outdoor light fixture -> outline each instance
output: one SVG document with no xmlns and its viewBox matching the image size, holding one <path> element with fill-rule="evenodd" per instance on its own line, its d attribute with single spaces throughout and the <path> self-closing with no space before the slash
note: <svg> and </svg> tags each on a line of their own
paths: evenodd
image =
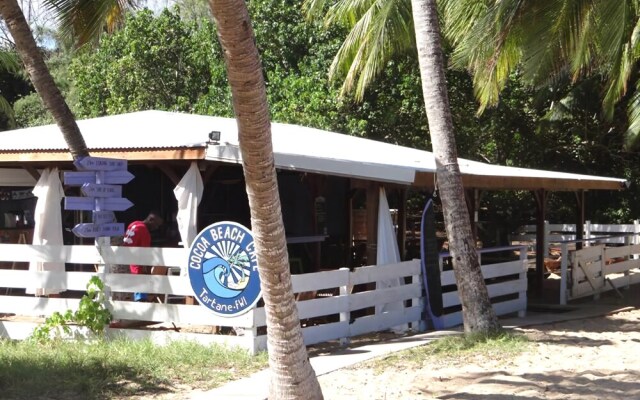
<svg viewBox="0 0 640 400">
<path fill-rule="evenodd" d="M 209 142 L 214 143 L 219 143 L 221 135 L 220 131 L 211 131 L 208 136 L 209 136 Z"/>
</svg>

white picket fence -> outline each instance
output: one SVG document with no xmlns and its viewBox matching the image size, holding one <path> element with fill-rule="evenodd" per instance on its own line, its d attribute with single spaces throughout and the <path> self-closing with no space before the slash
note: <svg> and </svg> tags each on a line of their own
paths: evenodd
<svg viewBox="0 0 640 400">
<path fill-rule="evenodd" d="M 52 246 L 0 244 L 0 262 L 8 263 L 42 261 L 90 265 L 95 272 L 30 272 L 23 264 L 21 269 L 0 269 L 0 299 L 0 314 L 14 315 L 0 318 L 0 337 L 23 339 L 28 337 L 41 319 L 57 311 L 78 308 L 79 298 L 34 297 L 23 294 L 23 288 L 54 287 L 82 293 L 92 276 L 97 275 L 104 281 L 109 292 L 141 292 L 165 295 L 169 298 L 194 296 L 188 278 L 184 276 L 139 275 L 108 273 L 110 265 L 156 265 L 178 268 L 185 264 L 187 250 L 179 248 L 138 248 L 103 246 Z M 304 339 L 307 345 L 338 339 L 345 342 L 354 336 L 391 329 L 424 330 L 426 326 L 423 316 L 425 309 L 422 276 L 419 259 L 395 264 L 361 267 L 351 271 L 346 268 L 292 276 L 293 289 L 296 294 L 299 316 L 302 322 Z M 148 338 L 160 343 L 172 340 L 193 340 L 203 343 L 220 343 L 244 348 L 254 353 L 267 347 L 265 309 L 260 305 L 247 313 L 231 318 L 215 316 L 207 308 L 197 305 L 164 303 L 142 303 L 109 299 L 108 306 L 116 320 L 157 321 L 165 329 L 107 329 L 107 335 L 135 338 Z M 482 271 L 497 315 L 516 313 L 522 316 L 526 309 L 527 280 L 524 259 L 526 252 L 521 248 L 519 260 L 482 265 Z M 441 273 L 442 286 L 449 290 L 442 295 L 444 307 L 449 310 L 443 317 L 446 328 L 462 324 L 462 312 L 455 310 L 461 304 L 456 290 L 450 290 L 456 284 L 452 270 Z M 513 251 L 516 247 L 494 249 L 480 249 L 481 255 L 497 251 Z M 211 334 L 221 327 L 227 327 L 231 334 Z M 441 265 L 448 256 L 441 255 Z M 395 282 L 397 286 L 389 286 L 389 282 Z"/>
<path fill-rule="evenodd" d="M 587 243 L 596 241 L 600 243 L 578 250 L 571 249 L 575 246 L 575 241 L 567 241 L 560 243 L 561 250 L 560 289 L 560 304 L 566 304 L 568 300 L 576 299 L 589 296 L 599 297 L 601 293 L 620 288 L 629 288 L 629 286 L 640 282 L 640 244 L 633 244 L 609 246 L 603 242 L 603 238 L 582 240 Z M 638 240 L 638 234 L 630 234 L 622 237 L 624 243 L 632 243 Z"/>
<path fill-rule="evenodd" d="M 527 269 L 526 246 L 507 246 L 503 247 L 478 249 L 482 272 L 493 307 L 498 316 L 516 313 L 521 317 L 525 316 L 527 305 L 527 293 L 528 282 L 526 273 Z M 441 318 L 444 329 L 462 324 L 462 312 L 457 310 L 457 306 L 461 305 L 457 289 L 443 293 L 443 305 L 445 312 Z M 454 273 L 451 269 L 444 271 L 444 265 L 450 257 L 448 253 L 441 253 L 439 262 L 441 273 L 440 279 L 443 288 L 450 287 L 456 284 Z M 517 250 L 520 256 L 517 260 L 488 264 L 483 264 L 483 255 L 487 256 L 493 253 L 512 253 Z M 447 309 L 456 311 L 451 312 Z"/>
<path fill-rule="evenodd" d="M 118 274 L 107 273 L 109 268 L 98 268 L 99 265 L 122 264 L 157 265 L 180 268 L 186 262 L 185 249 L 160 248 L 143 248 L 79 246 L 48 246 L 0 244 L 0 262 L 17 262 L 44 261 L 94 265 L 103 272 L 32 272 L 21 269 L 0 269 L 0 285 L 8 294 L 0 295 L 0 314 L 16 314 L 13 318 L 0 318 L 0 336 L 15 339 L 23 339 L 29 336 L 37 324 L 35 317 L 49 316 L 54 312 L 78 308 L 79 299 L 36 297 L 12 294 L 28 287 L 54 287 L 83 292 L 91 276 L 100 275 L 110 292 L 142 292 L 173 296 L 194 296 L 187 277 L 171 276 Z M 292 276 L 294 292 L 298 294 L 298 311 L 304 326 L 303 331 L 305 343 L 312 344 L 335 339 L 347 341 L 350 337 L 400 326 L 417 330 L 421 329 L 421 314 L 423 310 L 422 286 L 419 260 L 414 260 L 390 265 L 362 267 L 352 271 L 344 269 Z M 265 311 L 263 307 L 258 307 L 247 313 L 233 318 L 218 317 L 199 305 L 152 303 L 110 300 L 108 305 L 115 319 L 151 321 L 174 325 L 181 330 L 107 329 L 110 336 L 124 335 L 133 338 L 148 337 L 157 342 L 180 339 L 195 340 L 205 343 L 214 342 L 243 347 L 253 352 L 266 349 Z M 205 334 L 197 332 L 211 332 L 216 327 L 231 327 L 236 334 Z M 377 289 L 375 282 L 396 280 L 399 286 Z M 392 312 L 384 312 L 384 305 L 401 305 Z"/>
<path fill-rule="evenodd" d="M 584 227 L 583 238 L 587 239 L 586 244 L 596 243 L 619 244 L 629 244 L 630 236 L 625 236 L 625 234 L 640 234 L 640 220 L 634 220 L 632 224 L 594 224 L 589 221 L 585 222 Z M 576 240 L 576 224 L 550 224 L 549 221 L 545 221 L 545 231 L 544 248 L 547 249 L 547 254 L 551 252 L 551 248 L 562 242 Z M 536 241 L 536 225 L 524 225 L 509 237 L 512 244 L 519 244 L 524 243 L 532 246 Z M 636 243 L 640 243 L 638 240 L 639 236 L 635 236 Z M 600 238 L 597 240 L 590 239 Z"/>
</svg>

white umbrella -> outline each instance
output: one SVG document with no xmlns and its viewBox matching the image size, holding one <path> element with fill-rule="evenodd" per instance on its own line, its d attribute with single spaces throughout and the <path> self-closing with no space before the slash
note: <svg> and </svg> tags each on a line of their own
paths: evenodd
<svg viewBox="0 0 640 400">
<path fill-rule="evenodd" d="M 399 263 L 401 261 L 398 246 L 395 229 L 393 223 L 384 187 L 381 186 L 379 196 L 378 230 L 377 243 L 377 264 L 382 265 Z M 393 303 L 388 303 L 377 307 L 377 313 L 381 313 L 399 311 L 404 308 L 403 302 L 397 302 Z M 400 286 L 399 277 L 386 280 L 377 282 L 376 289 L 380 289 Z M 393 327 L 392 330 L 397 333 L 401 333 L 407 330 L 409 325 L 404 325 Z"/>
<path fill-rule="evenodd" d="M 48 169 L 43 170 L 39 180 L 33 190 L 33 194 L 38 198 L 35 209 L 34 216 L 35 223 L 33 237 L 33 245 L 62 245 L 63 241 L 62 228 L 61 201 L 64 196 L 63 188 L 59 178 L 58 168 Z M 60 262 L 31 262 L 29 265 L 29 271 L 44 271 L 65 272 L 65 264 Z M 26 293 L 38 296 L 44 296 L 52 294 L 57 294 L 67 289 L 60 287 L 37 288 L 31 287 L 26 289 Z"/>
<path fill-rule="evenodd" d="M 192 162 L 189 169 L 174 189 L 174 194 L 178 202 L 177 223 L 183 246 L 188 249 L 192 242 L 197 235 L 197 209 L 202 197 L 203 191 L 203 182 L 196 162 Z M 186 273 L 186 271 L 181 272 Z"/>
</svg>

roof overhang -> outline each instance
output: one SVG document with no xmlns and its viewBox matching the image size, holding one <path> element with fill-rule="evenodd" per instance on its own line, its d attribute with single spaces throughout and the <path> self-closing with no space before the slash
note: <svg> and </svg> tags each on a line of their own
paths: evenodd
<svg viewBox="0 0 640 400">
<path fill-rule="evenodd" d="M 91 155 L 97 157 L 116 158 L 131 161 L 148 161 L 171 160 L 199 160 L 204 159 L 205 153 L 205 147 L 199 148 L 170 148 L 148 149 L 140 149 L 96 150 L 94 149 L 90 150 Z M 0 152 L 0 162 L 23 162 L 27 163 L 58 162 L 69 162 L 73 161 L 71 154 L 67 149 L 63 151 L 20 151 Z"/>
<path fill-rule="evenodd" d="M 135 162 L 147 162 L 177 160 L 205 160 L 235 164 L 241 163 L 236 119 L 158 111 L 138 112 L 77 121 L 92 156 L 126 159 Z M 290 124 L 271 123 L 273 148 L 276 167 L 280 169 L 331 175 L 412 186 L 431 188 L 435 186 L 436 161 L 433 153 L 357 137 Z M 458 159 L 465 188 L 502 189 L 593 190 L 597 189 L 614 190 L 624 189 L 629 184 L 623 179 L 612 178 L 501 166 L 467 160 Z M 70 162 L 71 156 L 57 126 L 49 125 L 0 133 L 0 166 L 37 167 Z"/>
<path fill-rule="evenodd" d="M 544 189 L 550 191 L 604 190 L 623 190 L 628 188 L 629 184 L 627 180 L 613 178 L 609 179 L 570 178 L 556 178 L 529 176 L 494 176 L 467 174 L 462 174 L 463 187 L 470 188 L 490 190 L 533 190 Z M 433 188 L 435 181 L 435 173 L 431 172 L 417 172 L 414 186 L 429 188 Z"/>
</svg>

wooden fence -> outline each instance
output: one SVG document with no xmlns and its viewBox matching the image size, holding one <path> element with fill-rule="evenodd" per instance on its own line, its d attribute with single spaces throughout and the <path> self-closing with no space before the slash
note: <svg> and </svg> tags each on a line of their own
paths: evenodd
<svg viewBox="0 0 640 400">
<path fill-rule="evenodd" d="M 0 244 L 0 262 L 11 263 L 12 269 L 0 269 L 0 297 L 0 314 L 8 314 L 0 322 L 0 336 L 21 339 L 28 337 L 38 322 L 36 318 L 78 307 L 79 298 L 32 297 L 23 294 L 26 287 L 55 287 L 82 293 L 92 275 L 100 275 L 110 292 L 140 292 L 160 294 L 169 297 L 194 296 L 187 277 L 182 276 L 139 275 L 108 273 L 110 265 L 134 264 L 179 267 L 184 264 L 186 253 L 185 249 L 76 246 L 48 246 Z M 346 341 L 349 337 L 401 326 L 417 330 L 421 328 L 421 313 L 423 309 L 421 274 L 419 260 L 414 260 L 391 265 L 362 267 L 352 271 L 344 269 L 292 276 L 293 286 L 298 298 L 298 311 L 302 322 L 305 344 L 311 344 L 336 339 Z M 158 342 L 178 339 L 195 340 L 205 343 L 215 342 L 244 347 L 253 353 L 266 348 L 265 311 L 260 306 L 242 315 L 231 318 L 218 317 L 204 307 L 197 305 L 162 303 L 142 303 L 109 299 L 108 306 L 115 319 L 161 322 L 165 328 L 175 326 L 176 330 L 142 329 L 108 329 L 108 336 L 124 335 L 133 338 L 149 337 Z M 70 264 L 89 264 L 97 272 L 30 272 L 22 263 L 31 261 L 63 262 Z M 399 286 L 376 289 L 376 281 L 396 280 Z M 386 304 L 401 305 L 391 313 L 383 311 Z M 218 331 L 221 326 L 228 334 L 203 334 Z"/>
<path fill-rule="evenodd" d="M 604 292 L 624 287 L 628 288 L 632 284 L 640 283 L 640 244 L 632 244 L 613 246 L 609 246 L 603 243 L 603 238 L 584 240 L 584 242 L 597 241 L 601 243 L 578 250 L 571 250 L 574 241 L 561 242 L 561 263 L 560 304 L 566 304 L 570 300 L 591 296 L 597 298 Z M 632 234 L 625 237 L 624 242 L 633 242 L 637 240 L 637 234 Z"/>
<path fill-rule="evenodd" d="M 478 252 L 483 276 L 495 311 L 498 316 L 516 313 L 521 317 L 525 316 L 527 305 L 527 289 L 528 283 L 526 273 L 527 269 L 526 246 L 507 246 L 503 247 L 479 249 Z M 462 313 L 460 309 L 460 302 L 453 270 L 445 266 L 450 264 L 450 255 L 443 252 L 440 256 L 441 284 L 443 291 L 443 314 L 439 322 L 443 328 L 447 328 L 462 324 Z M 495 256 L 501 253 L 505 255 L 517 254 L 517 259 L 503 262 L 483 263 L 490 255 Z"/>
<path fill-rule="evenodd" d="M 640 220 L 634 220 L 632 224 L 594 224 L 589 221 L 585 221 L 583 236 L 587 245 L 595 243 L 620 244 L 629 244 L 629 240 L 635 238 L 625 234 L 640 234 Z M 551 224 L 545 220 L 545 243 L 544 247 L 549 254 L 552 247 L 556 247 L 560 242 L 572 241 L 576 240 L 576 224 Z M 524 225 L 509 237 L 512 244 L 524 244 L 533 245 L 536 241 L 536 225 Z M 635 236 L 636 243 L 640 243 L 640 241 L 637 241 L 639 236 Z"/>
</svg>

